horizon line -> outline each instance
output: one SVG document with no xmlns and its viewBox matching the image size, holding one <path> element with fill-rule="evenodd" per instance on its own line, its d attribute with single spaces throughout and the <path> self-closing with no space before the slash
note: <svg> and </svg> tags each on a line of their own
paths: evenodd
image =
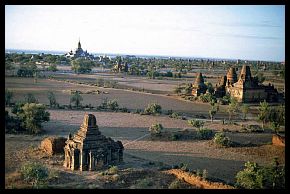
<svg viewBox="0 0 290 194">
<path fill-rule="evenodd" d="M 161 55 L 155 54 L 157 55 L 143 54 L 134 54 L 122 53 L 98 52 L 90 52 L 88 53 L 94 54 L 113 55 L 117 56 L 118 55 L 130 55 L 139 56 L 158 57 L 167 57 L 182 58 L 186 58 L 205 59 L 209 59 L 226 60 L 230 61 L 235 60 L 254 61 L 274 62 L 281 62 L 281 63 L 285 61 L 285 59 L 283 60 L 264 60 L 239 58 L 227 58 L 218 57 L 192 56 L 181 56 L 165 55 Z M 27 49 L 9 48 L 5 48 L 5 54 L 7 50 L 11 50 L 26 51 L 42 51 L 42 53 L 47 52 L 56 52 L 65 54 L 68 51 L 58 50 L 49 50 L 31 49 Z M 46 54 L 50 54 L 52 53 L 48 53 Z"/>
</svg>

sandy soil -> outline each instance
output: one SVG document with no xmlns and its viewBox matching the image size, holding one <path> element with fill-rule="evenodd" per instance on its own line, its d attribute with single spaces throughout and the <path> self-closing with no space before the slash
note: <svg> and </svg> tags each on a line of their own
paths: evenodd
<svg viewBox="0 0 290 194">
<path fill-rule="evenodd" d="M 124 155 L 124 164 L 119 168 L 153 168 L 147 165 L 149 161 L 161 162 L 170 166 L 182 163 L 187 164 L 189 168 L 193 169 L 208 170 L 208 176 L 217 179 L 233 184 L 235 181 L 235 176 L 238 171 L 242 170 L 246 161 L 253 161 L 263 165 L 271 163 L 273 158 L 277 156 L 281 164 L 285 164 L 285 148 L 270 145 L 272 133 L 236 133 L 235 131 L 242 127 L 239 125 L 222 125 L 220 120 L 212 123 L 206 122 L 205 127 L 210 128 L 216 131 L 225 128 L 229 129 L 234 132 L 228 132 L 227 135 L 234 141 L 243 144 L 254 144 L 255 146 L 245 147 L 218 148 L 210 140 L 196 141 L 198 140 L 184 141 L 151 141 L 148 131 L 149 126 L 157 122 L 162 124 L 166 130 L 180 130 L 185 129 L 194 130 L 183 120 L 170 118 L 166 115 L 156 116 L 152 116 L 129 113 L 98 112 L 92 111 L 49 110 L 50 114 L 50 121 L 43 124 L 44 134 L 36 136 L 26 135 L 5 135 L 5 178 L 10 177 L 21 164 L 28 160 L 40 160 L 31 156 L 31 150 L 39 145 L 41 140 L 47 136 L 52 135 L 57 135 L 66 137 L 70 132 L 75 133 L 79 128 L 81 124 L 85 113 L 91 113 L 96 116 L 99 129 L 104 135 L 109 136 L 116 140 L 121 140 L 125 148 Z M 151 102 L 156 102 L 160 104 L 165 112 L 171 109 L 177 112 L 185 113 L 191 116 L 202 114 L 208 116 L 209 105 L 207 104 L 188 102 L 182 101 L 170 96 L 164 96 L 123 90 L 104 88 L 98 88 L 102 91 L 108 92 L 108 94 L 98 94 L 100 95 L 86 94 L 82 95 L 84 99 L 83 104 L 91 104 L 95 106 L 99 105 L 106 96 L 110 99 L 116 98 L 121 107 L 126 107 L 130 109 L 143 109 Z M 69 104 L 70 90 L 79 90 L 84 91 L 97 89 L 96 87 L 84 86 L 44 79 L 39 79 L 36 85 L 31 78 L 18 78 L 6 77 L 5 82 L 5 88 L 11 89 L 14 94 L 14 100 L 18 101 L 24 99 L 24 95 L 29 92 L 33 93 L 40 103 L 48 104 L 47 91 L 51 90 L 55 92 L 57 101 L 61 104 Z M 69 188 L 73 188 L 77 185 L 71 183 L 72 179 L 77 180 L 79 186 L 83 185 L 89 182 L 91 187 L 106 188 L 112 185 L 122 188 L 118 183 L 103 184 L 105 181 L 90 181 L 97 178 L 93 172 L 85 172 L 86 176 L 82 174 L 65 171 L 61 165 L 61 156 L 54 166 L 49 159 L 43 159 L 52 167 L 61 171 L 66 180 L 65 185 Z M 248 122 L 241 122 L 238 124 L 258 124 L 254 121 Z M 218 113 L 217 118 L 221 118 L 225 117 L 226 113 Z M 136 173 L 131 175 L 134 177 L 144 175 Z M 160 188 L 163 188 L 162 183 L 160 183 Z M 133 83 L 134 79 L 129 81 Z M 225 106 L 220 108 L 224 110 Z"/>
<path fill-rule="evenodd" d="M 222 180 L 228 183 L 234 183 L 236 173 L 244 168 L 243 166 L 246 161 L 253 161 L 263 165 L 269 164 L 275 156 L 278 156 L 281 163 L 285 163 L 285 149 L 269 145 L 273 134 L 265 133 L 226 133 L 233 141 L 241 143 L 250 143 L 258 145 L 256 147 L 217 148 L 210 140 L 174 141 L 151 141 L 150 136 L 145 136 L 144 138 L 134 141 L 140 137 L 148 134 L 148 127 L 153 123 L 157 122 L 162 123 L 166 129 L 174 130 L 187 128 L 190 129 L 184 120 L 173 119 L 165 116 L 160 117 L 125 113 L 95 112 L 88 112 L 96 115 L 98 125 L 100 130 L 104 135 L 109 136 L 116 140 L 121 140 L 124 145 L 125 149 L 124 153 L 130 155 L 136 156 L 145 160 L 150 160 L 158 162 L 162 162 L 169 165 L 174 165 L 182 163 L 186 163 L 190 169 L 207 169 L 209 177 Z M 20 150 L 25 147 L 39 143 L 41 138 L 50 135 L 60 135 L 66 137 L 70 131 L 73 133 L 78 130 L 86 111 L 64 111 L 50 110 L 51 120 L 43 125 L 45 132 L 44 136 L 39 136 L 33 137 L 31 141 L 27 141 L 28 145 L 18 144 Z M 11 154 L 11 150 L 19 149 L 14 147 L 12 142 L 15 137 L 6 135 L 6 144 L 5 149 L 6 156 L 9 152 L 9 157 L 17 157 L 17 155 Z M 218 122 L 207 126 L 218 126 Z M 29 138 L 27 135 L 24 139 Z M 124 160 L 127 160 L 125 156 Z"/>
</svg>

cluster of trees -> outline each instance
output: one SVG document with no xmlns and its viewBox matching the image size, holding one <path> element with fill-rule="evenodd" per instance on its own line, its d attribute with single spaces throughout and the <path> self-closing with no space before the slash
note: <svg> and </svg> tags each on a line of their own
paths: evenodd
<svg viewBox="0 0 290 194">
<path fill-rule="evenodd" d="M 237 173 L 236 178 L 236 185 L 238 188 L 253 189 L 285 189 L 285 169 L 283 166 L 282 169 L 279 165 L 277 158 L 275 158 L 270 166 L 260 166 L 256 163 L 252 162 L 249 162 L 249 161 L 245 163 L 245 169 Z"/>
<path fill-rule="evenodd" d="M 43 54 L 45 53 L 39 54 L 34 54 L 16 53 L 5 53 L 5 60 L 6 62 L 24 64 L 30 62 L 34 62 L 32 63 L 38 62 L 42 62 L 50 64 L 68 64 L 70 63 L 70 59 L 67 59 L 65 56 L 61 55 Z"/>
<path fill-rule="evenodd" d="M 26 103 L 20 102 L 22 103 L 15 103 L 17 104 L 13 107 L 11 112 L 16 116 L 9 115 L 8 111 L 5 111 L 5 126 L 7 131 L 10 132 L 16 132 L 23 131 L 27 132 L 31 134 L 36 134 L 41 132 L 42 128 L 41 122 L 42 123 L 50 120 L 50 113 L 46 111 L 46 109 L 45 105 L 36 103 Z"/>
</svg>

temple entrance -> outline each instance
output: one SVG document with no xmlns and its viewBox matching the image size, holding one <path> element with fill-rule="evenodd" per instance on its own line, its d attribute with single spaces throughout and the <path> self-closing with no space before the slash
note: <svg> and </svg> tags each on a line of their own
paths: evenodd
<svg viewBox="0 0 290 194">
<path fill-rule="evenodd" d="M 80 154 L 79 150 L 75 150 L 74 157 L 74 163 L 75 167 L 73 168 L 78 169 L 79 169 L 80 165 L 79 158 L 79 152 Z"/>
</svg>

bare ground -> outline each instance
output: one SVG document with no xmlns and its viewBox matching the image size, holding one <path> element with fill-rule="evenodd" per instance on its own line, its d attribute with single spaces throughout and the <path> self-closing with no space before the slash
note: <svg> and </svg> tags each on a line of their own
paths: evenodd
<svg viewBox="0 0 290 194">
<path fill-rule="evenodd" d="M 150 135 L 136 141 L 133 140 L 148 134 L 148 127 L 152 124 L 156 122 L 162 123 L 166 129 L 176 130 L 180 129 L 189 128 L 185 120 L 174 119 L 164 116 L 160 117 L 125 113 L 95 112 L 88 112 L 96 115 L 98 125 L 100 130 L 104 135 L 109 136 L 117 140 L 121 140 L 125 148 L 125 154 L 124 161 L 131 163 L 126 167 L 137 168 L 141 166 L 140 161 L 149 161 L 161 162 L 170 166 L 182 163 L 187 164 L 190 169 L 207 169 L 209 177 L 221 180 L 232 185 L 235 181 L 235 176 L 237 172 L 243 169 L 243 166 L 246 161 L 253 161 L 263 165 L 269 164 L 276 155 L 279 159 L 280 163 L 285 163 L 285 149 L 283 148 L 270 145 L 272 134 L 268 133 L 237 133 L 231 132 L 227 133 L 229 137 L 236 142 L 257 144 L 256 146 L 246 147 L 218 148 L 210 140 L 174 141 L 151 141 Z M 51 117 L 51 121 L 44 124 L 45 135 L 41 136 L 35 136 L 5 135 L 5 162 L 6 172 L 13 172 L 19 164 L 14 163 L 26 154 L 18 154 L 23 152 L 23 149 L 35 146 L 40 144 L 41 139 L 48 135 L 56 135 L 67 136 L 69 132 L 73 133 L 78 130 L 86 111 L 70 111 L 50 110 Z M 132 156 L 139 158 L 139 162 L 132 162 Z M 211 124 L 215 126 L 219 124 Z"/>
</svg>

